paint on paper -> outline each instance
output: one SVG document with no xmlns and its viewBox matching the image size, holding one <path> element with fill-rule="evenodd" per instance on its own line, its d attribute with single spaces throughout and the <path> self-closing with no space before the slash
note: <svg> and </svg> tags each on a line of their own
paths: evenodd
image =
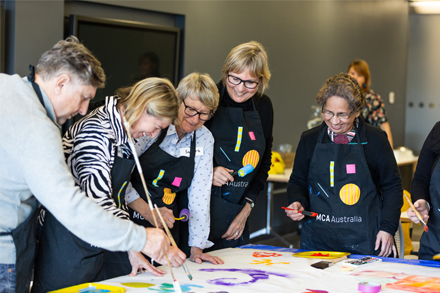
<svg viewBox="0 0 440 293">
<path fill-rule="evenodd" d="M 408 274 L 402 273 L 398 273 L 383 271 L 376 271 L 366 270 L 368 271 L 363 271 L 355 272 L 351 273 L 352 276 L 371 277 L 379 278 L 394 279 L 398 280 L 403 279 L 409 276 Z"/>
<path fill-rule="evenodd" d="M 254 261 L 249 264 L 263 264 L 269 266 L 276 264 L 291 264 L 288 262 L 281 262 L 273 263 L 271 259 L 261 259 L 259 260 L 252 260 Z"/>
<path fill-rule="evenodd" d="M 154 286 L 156 286 L 156 285 L 151 283 L 137 282 L 128 282 L 126 283 L 122 283 L 120 284 L 127 287 L 140 288 L 146 288 Z"/>
<path fill-rule="evenodd" d="M 249 275 L 251 278 L 251 280 L 245 282 L 241 282 L 236 279 L 238 278 L 222 278 L 207 280 L 209 284 L 229 286 L 236 286 L 247 285 L 253 283 L 255 283 L 260 280 L 268 280 L 271 275 L 281 277 L 288 278 L 292 277 L 288 274 L 284 274 L 271 272 L 267 272 L 262 270 L 240 269 L 199 269 L 200 271 L 211 272 L 218 272 L 223 271 L 236 273 L 241 273 Z"/>
<path fill-rule="evenodd" d="M 160 287 L 158 288 L 148 288 L 149 290 L 163 292 L 175 292 L 174 289 L 173 284 L 169 283 L 163 283 L 160 285 L 156 285 Z M 191 291 L 191 287 L 198 288 L 204 288 L 203 286 L 190 284 L 183 284 L 185 285 L 180 285 L 182 292 L 189 292 Z"/>
<path fill-rule="evenodd" d="M 397 281 L 393 283 L 386 284 L 386 287 L 392 289 L 423 293 L 440 293 L 440 278 L 436 277 L 432 277 L 424 276 L 413 275 Z"/>
<path fill-rule="evenodd" d="M 281 254 L 269 252 L 254 252 L 252 256 L 255 257 L 278 257 L 283 255 Z"/>
<path fill-rule="evenodd" d="M 309 291 L 310 292 L 303 292 L 306 293 L 328 293 L 328 291 L 321 290 L 309 289 L 305 289 Z"/>
</svg>

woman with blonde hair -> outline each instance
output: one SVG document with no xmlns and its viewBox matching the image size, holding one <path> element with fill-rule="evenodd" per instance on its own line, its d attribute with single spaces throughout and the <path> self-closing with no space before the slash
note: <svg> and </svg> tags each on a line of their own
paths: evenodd
<svg viewBox="0 0 440 293">
<path fill-rule="evenodd" d="M 213 153 L 214 139 L 211 133 L 204 125 L 208 120 L 212 118 L 218 106 L 219 94 L 215 83 L 208 74 L 192 73 L 181 80 L 177 88 L 179 108 L 178 116 L 174 123 L 162 131 L 156 142 L 152 137 L 142 137 L 136 146 L 145 152 L 139 159 L 141 163 L 144 177 L 153 201 L 159 207 L 167 225 L 170 229 L 174 239 L 191 260 L 198 263 L 209 261 L 215 264 L 222 264 L 223 260 L 202 252 L 205 248 L 209 248 L 212 244 L 208 239 L 210 228 L 210 216 L 209 212 L 210 204 L 211 185 L 213 174 Z M 131 219 L 138 224 L 151 228 L 154 224 L 151 212 L 148 207 L 130 211 Z M 127 201 L 139 197 L 147 199 L 138 173 L 134 172 L 131 182 L 134 188 L 127 190 Z M 183 209 L 190 211 L 186 216 L 187 222 L 175 221 L 175 219 L 181 218 Z"/>
<path fill-rule="evenodd" d="M 222 81 L 217 85 L 220 93 L 220 101 L 219 108 L 215 116 L 206 125 L 211 131 L 215 139 L 214 154 L 214 173 L 212 182 L 211 201 L 211 226 L 210 239 L 215 245 L 209 249 L 218 249 L 228 247 L 234 247 L 249 243 L 249 229 L 247 221 L 257 196 L 264 187 L 271 164 L 271 158 L 273 118 L 273 110 L 271 100 L 264 92 L 268 87 L 271 74 L 269 70 L 267 53 L 260 43 L 253 41 L 239 45 L 232 49 L 225 61 L 222 71 Z"/>
<path fill-rule="evenodd" d="M 348 74 L 354 78 L 355 78 L 361 88 L 365 98 L 365 106 L 362 111 L 362 115 L 366 122 L 374 126 L 379 127 L 387 133 L 387 136 L 391 146 L 393 149 L 393 142 L 392 135 L 389 122 L 386 116 L 385 104 L 381 99 L 380 95 L 370 88 L 371 80 L 369 67 L 366 61 L 359 59 L 355 59 L 357 60 L 352 61 L 348 67 Z"/>
<path fill-rule="evenodd" d="M 130 87 L 118 90 L 116 96 L 106 97 L 105 105 L 96 109 L 69 128 L 63 139 L 64 152 L 67 165 L 73 176 L 76 184 L 91 198 L 106 211 L 120 218 L 130 220 L 125 199 L 125 188 L 130 178 L 135 162 L 129 145 L 127 131 L 135 139 L 148 136 L 155 137 L 177 117 L 177 92 L 167 79 L 149 78 L 141 81 Z M 46 212 L 44 224 L 38 253 L 32 292 L 46 292 L 86 282 L 98 281 L 108 278 L 104 264 L 105 249 L 93 246 L 83 241 L 70 232 L 55 219 L 50 213 Z M 140 252 L 121 253 L 130 260 L 133 269 L 131 275 L 135 275 L 140 268 L 146 269 L 153 274 L 160 276 L 165 273 L 150 265 Z M 172 258 L 176 263 L 182 264 L 185 257 L 181 251 L 174 250 Z M 124 119 L 128 120 L 129 130 L 124 126 Z"/>
</svg>

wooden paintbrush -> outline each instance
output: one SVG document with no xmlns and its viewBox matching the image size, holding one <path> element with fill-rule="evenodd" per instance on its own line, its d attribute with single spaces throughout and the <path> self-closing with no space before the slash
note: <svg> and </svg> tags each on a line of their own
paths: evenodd
<svg viewBox="0 0 440 293">
<path fill-rule="evenodd" d="M 149 206 L 153 216 L 153 220 L 157 229 L 158 225 L 156 217 L 154 213 L 153 206 L 143 174 L 142 168 L 138 158 L 136 150 L 133 142 L 132 139 L 130 131 L 130 126 L 125 117 L 124 115 L 123 120 L 123 121 L 128 138 L 128 142 L 134 157 L 137 168 L 143 185 L 144 191 L 145 191 Z M 173 286 L 175 291 L 178 292 L 182 292 L 182 290 L 178 281 L 174 276 L 171 265 L 169 261 L 168 257 L 166 254 L 166 258 L 169 269 L 173 279 Z M 160 216 L 159 210 L 157 210 L 157 211 Z M 166 228 L 166 223 L 165 226 Z"/>
<path fill-rule="evenodd" d="M 415 213 L 418 220 L 422 223 L 424 227 L 424 230 L 427 234 L 428 232 L 428 227 L 424 220 L 423 219 L 421 215 L 416 209 L 411 201 L 407 196 L 405 193 L 404 196 L 410 206 Z"/>
</svg>

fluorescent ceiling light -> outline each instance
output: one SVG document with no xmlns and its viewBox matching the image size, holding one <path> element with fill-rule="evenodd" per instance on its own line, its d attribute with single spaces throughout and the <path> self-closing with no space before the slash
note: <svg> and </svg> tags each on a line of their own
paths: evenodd
<svg viewBox="0 0 440 293">
<path fill-rule="evenodd" d="M 410 2 L 410 11 L 411 13 L 422 14 L 440 14 L 440 1 L 412 1 L 414 2 Z"/>
</svg>

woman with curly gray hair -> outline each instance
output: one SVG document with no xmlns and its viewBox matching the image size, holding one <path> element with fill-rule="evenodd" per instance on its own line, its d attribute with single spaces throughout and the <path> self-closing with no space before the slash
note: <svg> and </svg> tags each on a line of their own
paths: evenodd
<svg viewBox="0 0 440 293">
<path fill-rule="evenodd" d="M 303 220 L 303 230 L 301 236 L 301 248 L 309 250 L 339 251 L 384 256 L 397 255 L 393 237 L 398 227 L 400 212 L 403 201 L 401 180 L 393 152 L 383 131 L 366 123 L 360 115 L 365 102 L 361 89 L 355 79 L 343 72 L 328 79 L 317 95 L 317 101 L 322 109 L 323 124 L 303 133 L 297 149 L 293 171 L 289 181 L 287 192 L 290 210 L 286 210 L 286 214 L 294 221 Z M 318 214 L 314 217 L 305 216 L 304 209 Z"/>
</svg>

